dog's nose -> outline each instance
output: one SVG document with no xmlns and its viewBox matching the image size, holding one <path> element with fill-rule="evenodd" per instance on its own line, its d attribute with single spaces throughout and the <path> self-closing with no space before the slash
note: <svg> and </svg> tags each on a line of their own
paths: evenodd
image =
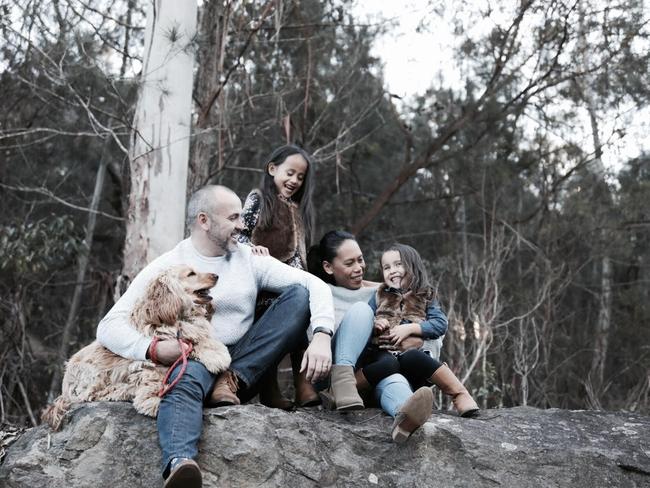
<svg viewBox="0 0 650 488">
<path fill-rule="evenodd" d="M 218 275 L 217 275 L 213 273 L 210 274 L 212 278 L 213 279 L 215 280 L 215 283 L 218 279 Z"/>
</svg>

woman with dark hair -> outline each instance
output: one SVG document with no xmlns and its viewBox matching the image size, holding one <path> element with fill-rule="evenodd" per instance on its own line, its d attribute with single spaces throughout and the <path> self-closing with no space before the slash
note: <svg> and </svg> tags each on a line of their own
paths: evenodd
<svg viewBox="0 0 650 488">
<path fill-rule="evenodd" d="M 363 402 L 357 391 L 357 382 L 361 386 L 363 378 L 355 369 L 372 333 L 374 324 L 374 312 L 367 302 L 375 295 L 379 284 L 363 280 L 366 265 L 360 248 L 353 234 L 343 231 L 330 231 L 324 235 L 319 244 L 311 248 L 308 257 L 309 271 L 318 276 L 329 284 L 334 298 L 335 321 L 338 326 L 333 343 L 332 383 L 329 391 L 338 410 L 363 407 Z M 406 431 L 409 435 L 425 423 L 432 411 L 432 397 L 419 390 L 415 394 L 408 381 L 400 374 L 392 374 L 378 382 L 373 393 L 384 411 L 396 419 L 392 429 L 393 439 L 404 440 L 403 436 L 398 438 L 394 433 Z M 403 350 L 423 345 L 420 338 L 408 338 L 399 345 Z M 439 352 L 439 339 L 436 345 Z"/>
<path fill-rule="evenodd" d="M 330 286 L 334 297 L 335 321 L 337 328 L 333 342 L 333 360 L 330 389 L 320 395 L 334 405 L 340 411 L 364 408 L 364 404 L 357 390 L 355 374 L 355 366 L 371 335 L 373 326 L 373 312 L 367 302 L 375 292 L 377 284 L 363 280 L 365 265 L 362 253 L 354 236 L 348 232 L 338 230 L 326 233 L 318 245 L 311 248 L 308 257 L 309 271 L 318 276 Z"/>
</svg>

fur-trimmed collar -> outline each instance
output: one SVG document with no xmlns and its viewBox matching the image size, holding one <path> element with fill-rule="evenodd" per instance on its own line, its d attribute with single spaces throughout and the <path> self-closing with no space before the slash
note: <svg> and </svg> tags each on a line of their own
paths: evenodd
<svg viewBox="0 0 650 488">
<path fill-rule="evenodd" d="M 259 225 L 254 228 L 251 237 L 251 241 L 256 245 L 268 247 L 270 255 L 283 262 L 286 262 L 295 256 L 297 251 L 300 256 L 304 268 L 306 265 L 306 249 L 303 223 L 298 205 L 294 202 L 278 195 L 281 204 L 276 206 L 276 212 L 269 227 L 262 229 Z"/>
<path fill-rule="evenodd" d="M 418 292 L 414 292 L 410 290 L 405 291 L 388 286 L 382 286 L 377 290 L 376 297 L 377 308 L 376 313 L 376 318 L 384 318 L 388 320 L 391 328 L 401 323 L 410 322 L 420 323 L 426 319 L 426 312 L 428 304 L 433 298 L 433 291 L 429 289 L 422 290 Z"/>
</svg>

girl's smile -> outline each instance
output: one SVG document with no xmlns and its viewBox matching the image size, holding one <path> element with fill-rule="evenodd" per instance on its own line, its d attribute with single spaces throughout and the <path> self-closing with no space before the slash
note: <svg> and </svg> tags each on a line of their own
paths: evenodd
<svg viewBox="0 0 650 488">
<path fill-rule="evenodd" d="M 299 191 L 302 186 L 308 170 L 308 164 L 301 154 L 293 154 L 285 159 L 282 163 L 278 164 L 270 163 L 268 166 L 268 172 L 273 178 L 277 193 L 285 198 L 289 199 Z"/>
<path fill-rule="evenodd" d="M 382 270 L 384 281 L 387 286 L 400 289 L 404 287 L 405 283 L 406 273 L 400 254 L 398 251 L 391 250 L 384 253 L 381 259 Z"/>
</svg>

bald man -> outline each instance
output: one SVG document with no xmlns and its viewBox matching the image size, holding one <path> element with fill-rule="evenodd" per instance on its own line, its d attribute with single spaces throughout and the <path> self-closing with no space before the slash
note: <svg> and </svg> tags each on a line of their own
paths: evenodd
<svg viewBox="0 0 650 488">
<path fill-rule="evenodd" d="M 243 227 L 241 201 L 235 193 L 223 186 L 211 185 L 200 189 L 191 196 L 187 208 L 187 225 L 191 236 L 180 242 L 175 248 L 151 262 L 136 277 L 128 289 L 98 325 L 97 338 L 101 344 L 120 356 L 137 360 L 146 360 L 155 356 L 160 364 L 171 365 L 181 354 L 177 340 L 157 342 L 155 354 L 151 354 L 152 338 L 143 336 L 130 325 L 129 317 L 135 303 L 142 296 L 149 282 L 163 270 L 176 265 L 188 265 L 197 271 L 215 273 L 220 277 L 217 283 L 210 291 L 215 312 L 212 318 L 213 335 L 228 346 L 232 359 L 230 369 L 216 378 L 200 363 L 191 360 L 179 382 L 161 401 L 157 422 L 162 452 L 164 487 L 201 487 L 201 471 L 195 461 L 202 424 L 202 408 L 205 403 L 213 406 L 236 405 L 256 395 L 256 386 L 265 371 L 288 353 L 301 347 L 307 329 L 312 339 L 305 353 L 302 367 L 309 381 L 315 382 L 328 376 L 331 365 L 331 340 L 334 330 L 333 304 L 330 289 L 315 276 L 284 264 L 271 257 L 252 255 L 250 247 L 238 243 L 237 238 Z M 261 289 L 281 294 L 261 318 L 254 322 L 256 297 Z M 173 371 L 170 381 L 176 378 L 180 366 Z"/>
</svg>

